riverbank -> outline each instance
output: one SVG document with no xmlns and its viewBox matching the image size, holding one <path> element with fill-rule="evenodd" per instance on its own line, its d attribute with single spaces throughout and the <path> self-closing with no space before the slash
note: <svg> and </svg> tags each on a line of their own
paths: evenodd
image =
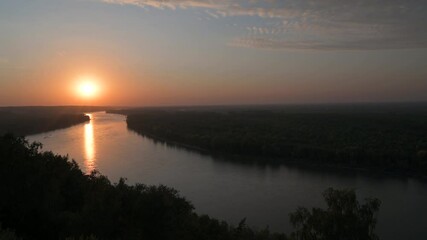
<svg viewBox="0 0 427 240">
<path fill-rule="evenodd" d="M 25 136 L 64 128 L 90 121 L 90 118 L 83 113 L 87 112 L 105 110 L 109 108 L 101 107 L 77 107 L 68 106 L 64 107 L 0 107 L 0 135 L 11 133 L 17 136 Z"/>
<path fill-rule="evenodd" d="M 229 155 L 234 156 L 226 158 L 231 161 L 252 159 L 265 164 L 297 163 L 305 165 L 359 169 L 397 175 L 424 177 L 427 172 L 427 144 L 425 140 L 427 136 L 427 114 L 415 110 L 398 114 L 387 112 L 359 112 L 355 113 L 335 112 L 316 112 L 294 113 L 275 111 L 225 111 L 221 112 L 205 111 L 160 109 L 139 111 L 134 110 L 114 111 L 127 115 L 128 128 L 145 136 L 174 145 L 214 155 Z"/>
<path fill-rule="evenodd" d="M 232 162 L 237 164 L 248 165 L 254 165 L 262 167 L 280 167 L 281 165 L 319 172 L 329 172 L 332 174 L 339 172 L 342 174 L 344 172 L 351 175 L 357 174 L 367 176 L 380 176 L 407 179 L 405 178 L 413 178 L 422 181 L 427 181 L 427 175 L 422 174 L 412 171 L 404 171 L 397 169 L 393 170 L 360 166 L 349 166 L 341 164 L 325 163 L 321 163 L 313 161 L 301 159 L 283 159 L 276 157 L 270 157 L 266 158 L 261 156 L 250 156 L 242 154 L 232 154 L 224 152 L 217 152 L 178 142 L 173 141 L 169 141 L 163 138 L 154 135 L 144 134 L 129 128 L 130 130 L 135 132 L 156 142 L 172 147 L 176 147 L 199 153 L 200 154 L 208 156 L 213 156 L 216 161 Z"/>
</svg>

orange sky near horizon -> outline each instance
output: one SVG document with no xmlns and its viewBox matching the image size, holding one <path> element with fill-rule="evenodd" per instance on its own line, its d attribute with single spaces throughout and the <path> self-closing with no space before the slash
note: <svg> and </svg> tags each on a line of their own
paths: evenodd
<svg viewBox="0 0 427 240">
<path fill-rule="evenodd" d="M 336 82 L 326 74 L 316 74 L 309 71 L 301 76 L 295 76 L 291 73 L 287 76 L 267 76 L 269 81 L 258 81 L 264 76 L 255 76 L 249 77 L 245 74 L 241 76 L 226 73 L 216 76 L 211 76 L 198 72 L 164 72 L 154 71 L 148 67 L 143 69 L 144 64 L 130 65 L 122 58 L 102 52 L 95 51 L 81 52 L 77 51 L 73 53 L 55 54 L 50 57 L 32 64 L 31 71 L 22 71 L 18 69 L 7 77 L 12 80 L 2 84 L 0 91 L 0 105 L 4 106 L 13 105 L 98 105 L 121 106 L 150 106 L 173 105 L 199 105 L 258 104 L 331 102 L 329 96 L 334 95 L 336 101 L 342 102 L 375 101 L 371 96 L 376 94 L 377 88 L 366 88 L 373 77 L 361 75 L 359 82 Z M 398 82 L 399 76 L 394 76 L 396 84 L 392 85 L 393 77 L 393 76 L 374 76 L 379 89 L 390 86 L 390 100 L 396 95 L 396 89 L 405 92 L 405 87 L 409 92 L 415 89 L 423 90 L 425 84 L 421 77 L 411 85 L 405 85 Z M 77 90 L 81 80 L 85 76 L 94 79 L 100 91 L 92 98 L 83 97 Z M 347 78 L 346 73 L 339 73 L 332 74 L 334 78 Z M 318 80 L 309 82 L 305 78 L 310 74 L 314 74 L 309 78 Z M 282 81 L 287 78 L 297 79 L 292 82 Z M 382 77 L 385 81 L 378 81 Z M 203 82 L 197 79 L 204 78 Z"/>
<path fill-rule="evenodd" d="M 0 106 L 45 105 L 94 105 L 127 106 L 266 104 L 369 102 L 390 102 L 427 101 L 427 50 L 426 39 L 427 9 L 423 1 L 376 1 L 362 0 L 363 4 L 346 1 L 326 3 L 304 0 L 270 1 L 212 1 L 207 6 L 203 0 L 187 1 L 165 1 L 155 0 L 134 2 L 130 1 L 80 0 L 53 0 L 25 1 L 5 0 L 0 3 Z M 85 97 L 75 89 L 84 75 L 95 79 L 100 90 L 94 97 Z M 366 16 L 366 11 L 377 13 Z M 408 11 L 402 12 L 402 5 Z"/>
<path fill-rule="evenodd" d="M 255 103 L 267 99 L 265 103 L 269 103 L 269 98 L 274 101 L 275 96 L 285 94 L 282 87 L 277 88 L 277 84 L 261 86 L 250 82 L 237 86 L 231 81 L 225 80 L 219 86 L 216 80 L 199 82 L 191 81 L 186 84 L 182 84 L 183 79 L 188 77 L 187 80 L 195 76 L 188 76 L 161 74 L 153 74 L 141 69 L 130 69 L 126 64 L 119 61 L 114 61 L 116 57 L 108 56 L 104 53 L 100 54 L 96 52 L 86 53 L 77 52 L 73 54 L 56 54 L 44 61 L 38 61 L 38 70 L 28 73 L 24 71 L 19 74 L 17 78 L 3 88 L 8 90 L 1 93 L 0 98 L 2 105 L 95 105 L 140 106 L 163 105 L 208 105 L 213 103 L 222 104 L 232 104 Z M 99 89 L 98 93 L 92 97 L 84 97 L 78 90 L 83 78 L 92 78 Z M 14 99 L 13 103 L 8 104 L 8 99 Z"/>
</svg>

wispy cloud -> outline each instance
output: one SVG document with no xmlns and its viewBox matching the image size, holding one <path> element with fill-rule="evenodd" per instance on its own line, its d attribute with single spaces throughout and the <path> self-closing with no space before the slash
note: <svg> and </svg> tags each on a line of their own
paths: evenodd
<svg viewBox="0 0 427 240">
<path fill-rule="evenodd" d="M 272 38 L 254 37 L 247 37 L 245 38 L 237 38 L 229 43 L 230 46 L 254 48 L 277 49 L 316 50 L 368 50 L 391 49 L 404 49 L 427 48 L 427 43 L 423 42 L 408 42 L 404 43 L 403 41 L 394 39 L 360 39 L 352 40 L 352 39 L 336 41 L 337 40 L 304 40 L 294 41 L 280 40 Z"/>
<path fill-rule="evenodd" d="M 345 49 L 360 50 L 394 49 L 413 48 L 427 48 L 427 2 L 423 0 L 356 0 L 352 1 L 332 0 L 255 0 L 248 1 L 233 0 L 100 0 L 106 2 L 116 4 L 128 4 L 146 8 L 171 9 L 178 9 L 199 8 L 204 9 L 206 14 L 214 18 L 225 17 L 253 17 L 259 19 L 259 26 L 244 26 L 250 36 L 238 37 L 231 41 L 230 45 L 257 48 L 284 49 L 296 49 L 341 50 Z"/>
</svg>

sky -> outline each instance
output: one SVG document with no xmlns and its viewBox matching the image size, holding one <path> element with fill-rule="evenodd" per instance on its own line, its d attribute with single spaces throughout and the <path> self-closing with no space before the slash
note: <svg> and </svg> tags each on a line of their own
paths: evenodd
<svg viewBox="0 0 427 240">
<path fill-rule="evenodd" d="M 267 104 L 427 101 L 427 1 L 422 0 L 238 0 L 20 0 L 0 0 L 0 106 L 31 105 L 114 105 L 121 106 Z M 78 85 L 84 79 L 90 79 L 97 87 L 96 95 L 89 98 L 79 94 Z"/>
</svg>

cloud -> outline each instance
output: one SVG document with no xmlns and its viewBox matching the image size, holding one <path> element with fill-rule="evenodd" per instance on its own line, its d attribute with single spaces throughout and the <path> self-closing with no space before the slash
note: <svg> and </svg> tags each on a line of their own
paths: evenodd
<svg viewBox="0 0 427 240">
<path fill-rule="evenodd" d="M 199 8 L 204 9 L 205 13 L 215 18 L 224 17 L 236 18 L 241 17 L 248 17 L 257 18 L 259 23 L 257 26 L 244 26 L 251 36 L 236 37 L 229 45 L 257 48 L 282 49 L 350 50 L 369 50 L 390 49 L 427 48 L 427 2 L 423 0 L 355 0 L 351 1 L 339 0 L 253 0 L 249 1 L 235 0 L 102 0 L 100 1 L 116 4 L 125 4 L 162 9 L 178 9 Z"/>
<path fill-rule="evenodd" d="M 254 48 L 273 49 L 285 49 L 308 50 L 369 50 L 392 49 L 404 49 L 427 48 L 427 42 L 421 42 L 411 41 L 405 43 L 400 40 L 392 39 L 366 39 L 362 40 L 358 39 L 356 40 L 348 39 L 350 40 L 332 41 L 310 40 L 290 41 L 259 37 L 258 38 L 252 37 L 254 38 L 236 38 L 229 44 L 230 46 Z"/>
<path fill-rule="evenodd" d="M 220 18 L 220 16 L 207 10 L 205 12 L 209 15 L 214 18 L 218 18 L 216 19 Z"/>
<path fill-rule="evenodd" d="M 229 1 L 225 1 L 217 0 L 219 1 L 197 0 L 101 0 L 104 2 L 123 5 L 134 5 L 142 7 L 152 7 L 162 9 L 191 8 L 199 8 L 216 9 L 220 5 L 221 1 L 225 3 Z"/>
</svg>

